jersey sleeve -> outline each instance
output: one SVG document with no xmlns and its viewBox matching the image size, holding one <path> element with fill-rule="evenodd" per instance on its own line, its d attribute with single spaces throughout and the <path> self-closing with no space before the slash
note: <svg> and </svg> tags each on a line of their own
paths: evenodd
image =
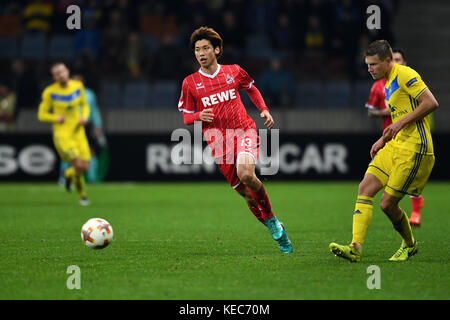
<svg viewBox="0 0 450 320">
<path fill-rule="evenodd" d="M 191 113 L 195 113 L 195 101 L 189 89 L 189 86 L 187 82 L 187 79 L 185 79 L 182 84 L 182 88 L 180 98 L 178 104 L 178 110 L 182 112 Z"/>
<path fill-rule="evenodd" d="M 374 108 L 381 109 L 380 107 L 382 98 L 380 95 L 380 91 L 376 81 L 372 86 L 370 92 L 368 101 L 367 101 L 365 106 L 370 109 L 370 108 Z"/>
<path fill-rule="evenodd" d="M 421 77 L 414 69 L 407 67 L 400 71 L 398 76 L 398 80 L 399 86 L 409 94 L 413 99 L 417 99 L 428 87 L 424 82 Z"/>
<path fill-rule="evenodd" d="M 88 103 L 86 98 L 84 85 L 81 83 L 80 82 L 80 86 L 81 108 L 81 115 L 84 119 L 88 119 L 90 114 L 90 107 Z"/>
<path fill-rule="evenodd" d="M 252 77 L 250 77 L 248 73 L 238 65 L 235 66 L 238 68 L 239 74 L 239 88 L 242 89 L 249 89 L 253 86 L 254 80 Z"/>
<path fill-rule="evenodd" d="M 50 92 L 48 89 L 45 89 L 42 94 L 42 99 L 39 106 L 38 111 L 38 120 L 42 122 L 49 122 L 54 123 L 58 121 L 59 115 L 57 115 L 51 112 L 52 106 L 52 102 Z"/>
</svg>

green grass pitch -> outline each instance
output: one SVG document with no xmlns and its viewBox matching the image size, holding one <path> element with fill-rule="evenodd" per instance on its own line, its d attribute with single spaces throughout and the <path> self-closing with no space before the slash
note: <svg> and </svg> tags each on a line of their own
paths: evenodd
<svg viewBox="0 0 450 320">
<path fill-rule="evenodd" d="M 88 185 L 87 189 L 92 204 L 88 207 L 79 207 L 75 194 L 69 194 L 56 184 L 0 183 L 0 299 L 225 299 L 445 299 L 449 299 L 450 275 L 449 195 L 450 183 L 430 182 L 424 190 L 425 205 L 422 211 L 422 227 L 413 229 L 420 245 L 418 254 L 405 263 L 394 263 L 387 260 L 400 246 L 400 238 L 379 207 L 380 194 L 376 197 L 373 218 L 367 235 L 362 262 L 358 264 L 339 259 L 329 252 L 329 242 L 349 243 L 351 239 L 352 215 L 358 182 L 269 182 L 265 184 L 275 213 L 284 224 L 294 247 L 294 254 L 282 255 L 266 228 L 254 218 L 241 197 L 224 182 L 210 183 L 181 183 L 113 184 Z M 103 250 L 90 250 L 81 241 L 80 230 L 83 223 L 94 216 L 107 219 L 114 227 L 114 242 Z M 77 265 L 81 271 L 81 289 L 68 290 L 66 283 L 68 278 L 67 267 Z M 367 282 L 372 273 L 367 272 L 370 265 L 379 266 L 381 289 L 368 289 Z M 404 198 L 400 205 L 409 212 L 411 207 L 409 198 Z"/>
</svg>

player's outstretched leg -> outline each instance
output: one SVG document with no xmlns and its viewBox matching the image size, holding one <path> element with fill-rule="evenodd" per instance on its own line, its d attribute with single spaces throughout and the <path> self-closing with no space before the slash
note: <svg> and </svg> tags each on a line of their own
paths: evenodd
<svg viewBox="0 0 450 320">
<path fill-rule="evenodd" d="M 359 262 L 362 258 L 362 247 L 364 243 L 366 234 L 367 231 L 372 218 L 373 208 L 373 199 L 379 190 L 383 187 L 383 183 L 375 176 L 369 173 L 366 173 L 358 188 L 358 194 L 355 205 L 353 215 L 352 237 L 352 241 L 350 245 L 342 245 L 335 243 L 330 243 L 329 248 L 336 256 L 346 259 L 352 262 Z"/>
<path fill-rule="evenodd" d="M 412 226 L 420 227 L 421 225 L 421 215 L 420 211 L 424 204 L 424 199 L 422 195 L 418 197 L 411 196 L 412 212 L 409 221 Z"/>
<path fill-rule="evenodd" d="M 418 244 L 413 235 L 412 231 L 406 212 L 399 207 L 398 204 L 401 199 L 393 196 L 385 192 L 382 197 L 381 206 L 382 210 L 384 211 L 391 221 L 395 230 L 398 232 L 402 239 L 401 247 L 397 251 L 388 261 L 406 261 L 412 256 L 416 254 L 418 250 Z"/>
<path fill-rule="evenodd" d="M 269 199 L 262 183 L 255 175 L 255 165 L 252 163 L 253 159 L 249 157 L 247 164 L 244 158 L 244 163 L 240 162 L 238 168 L 238 176 L 240 180 L 246 187 L 251 197 L 257 204 L 261 212 L 262 221 L 268 228 L 272 237 L 278 244 L 282 253 L 292 253 L 293 249 L 291 241 L 289 240 L 283 224 L 279 222 L 273 213 Z"/>
<path fill-rule="evenodd" d="M 90 204 L 90 202 L 88 199 L 86 194 L 85 183 L 84 173 L 88 170 L 89 166 L 89 162 L 81 160 L 78 158 L 73 161 L 73 167 L 75 168 L 74 173 L 72 177 L 72 180 L 75 186 L 79 199 L 79 204 L 83 206 L 86 206 Z"/>
<path fill-rule="evenodd" d="M 76 173 L 75 170 L 74 166 L 71 166 L 65 170 L 64 173 L 64 182 L 65 188 L 67 192 L 71 192 L 72 187 L 71 189 L 72 182 Z"/>
</svg>

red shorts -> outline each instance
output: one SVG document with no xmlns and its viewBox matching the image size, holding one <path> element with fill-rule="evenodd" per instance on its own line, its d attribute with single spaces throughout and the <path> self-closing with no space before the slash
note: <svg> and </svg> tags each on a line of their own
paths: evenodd
<svg viewBox="0 0 450 320">
<path fill-rule="evenodd" d="M 247 130 L 244 135 L 234 138 L 234 152 L 230 152 L 219 158 L 216 158 L 216 162 L 218 165 L 222 173 L 234 189 L 240 184 L 240 181 L 237 172 L 238 159 L 241 154 L 246 154 L 253 158 L 255 165 L 259 155 L 259 137 L 256 130 Z"/>
</svg>

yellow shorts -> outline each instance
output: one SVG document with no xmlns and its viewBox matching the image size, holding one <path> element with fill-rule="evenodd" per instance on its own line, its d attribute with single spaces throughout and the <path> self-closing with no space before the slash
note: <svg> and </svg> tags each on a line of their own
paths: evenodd
<svg viewBox="0 0 450 320">
<path fill-rule="evenodd" d="M 415 196 L 419 196 L 426 184 L 433 168 L 435 161 L 434 155 L 424 155 L 411 151 L 393 146 L 392 142 L 389 142 L 379 151 L 371 162 L 366 172 L 376 176 L 382 182 L 386 192 L 393 196 L 400 198 L 407 194 Z"/>
<path fill-rule="evenodd" d="M 90 161 L 91 155 L 90 148 L 85 133 L 79 134 L 75 137 L 60 137 L 54 136 L 53 139 L 55 147 L 62 161 L 71 162 L 75 159 L 78 158 L 85 161 Z"/>
</svg>

